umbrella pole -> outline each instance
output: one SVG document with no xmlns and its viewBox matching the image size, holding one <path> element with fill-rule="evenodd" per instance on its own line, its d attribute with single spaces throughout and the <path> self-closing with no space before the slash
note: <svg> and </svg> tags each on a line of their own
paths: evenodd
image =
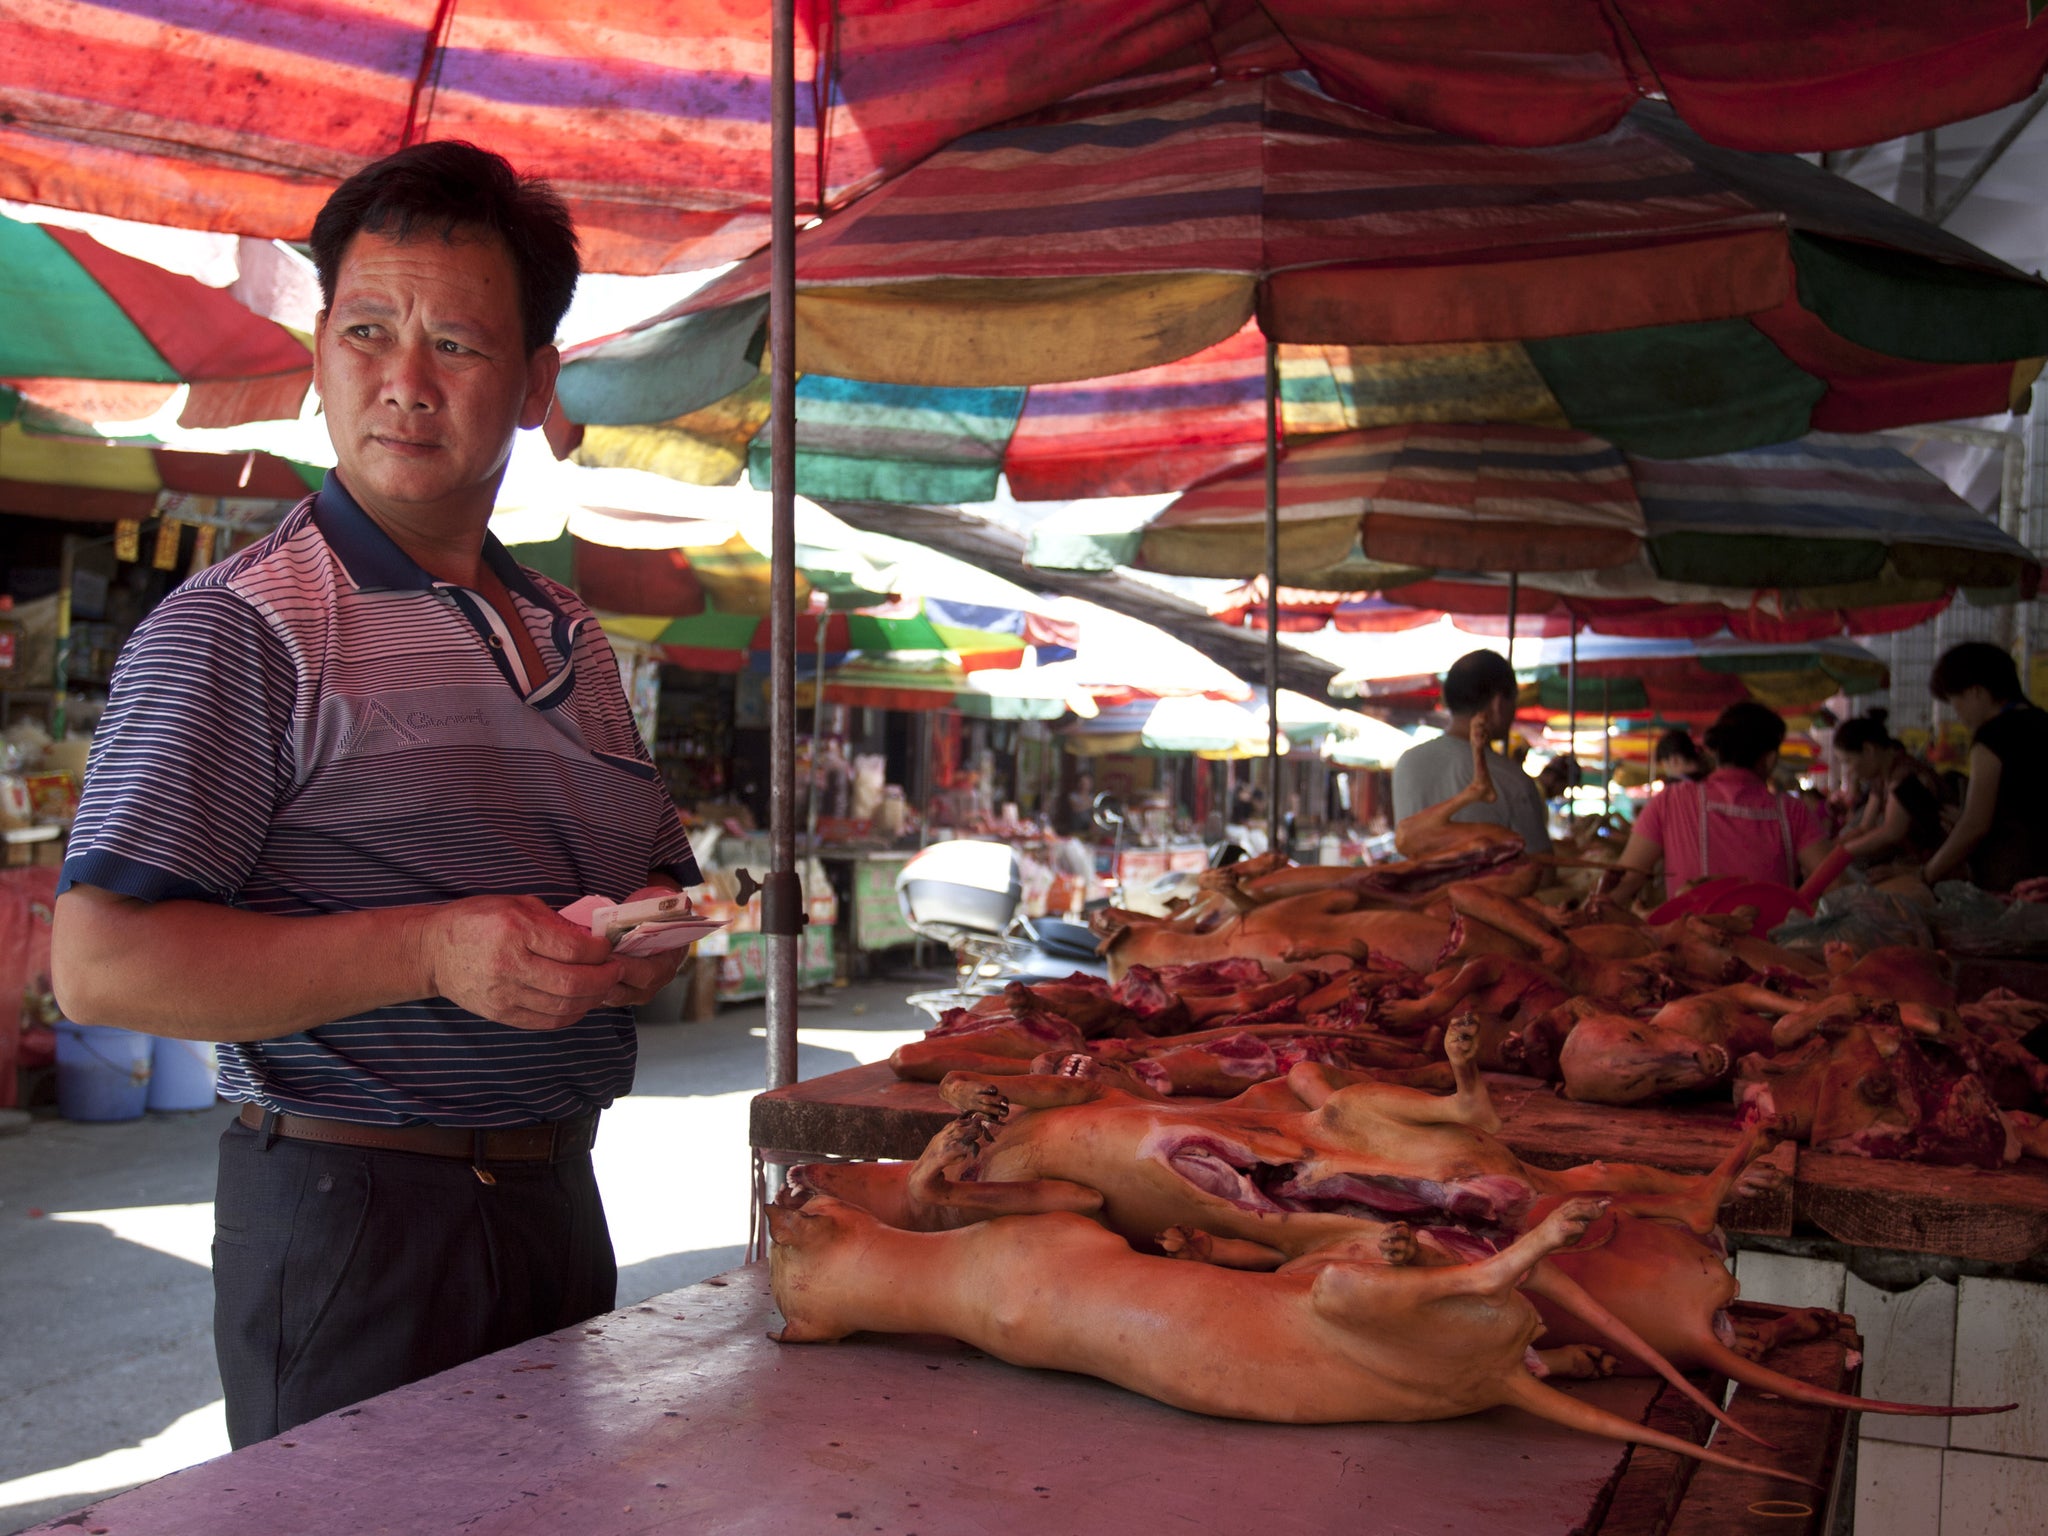
<svg viewBox="0 0 2048 1536">
<path fill-rule="evenodd" d="M 818 828 L 822 782 L 821 759 L 825 709 L 824 674 L 827 637 L 830 613 L 829 609 L 820 612 L 818 619 L 813 687 L 814 697 L 812 742 L 810 760 L 807 834 L 808 852 L 815 859 L 819 848 Z"/>
<path fill-rule="evenodd" d="M 1278 579 L 1279 539 L 1278 505 L 1279 397 L 1277 342 L 1266 340 L 1265 404 L 1266 470 L 1265 540 L 1266 608 L 1265 679 L 1268 721 L 1267 788 L 1269 800 L 1269 849 L 1281 852 L 1282 808 L 1280 803 L 1278 706 L 1279 618 Z"/>
<path fill-rule="evenodd" d="M 1567 702 L 1569 750 L 1576 761 L 1577 685 L 1577 639 L 1576 618 L 1574 617 L 1570 634 L 1567 680 Z"/>
<path fill-rule="evenodd" d="M 795 680 L 794 437 L 795 161 L 794 0 L 773 0 L 771 63 L 772 248 L 769 323 L 771 359 L 771 655 L 770 722 L 771 870 L 762 888 L 761 929 L 766 941 L 766 1078 L 771 1089 L 796 1080 L 798 947 L 803 919 L 801 887 L 795 868 Z"/>
<path fill-rule="evenodd" d="M 1603 679 L 1601 687 L 1603 710 L 1603 815 L 1611 815 L 1613 793 L 1612 780 L 1613 758 L 1613 736 L 1611 710 L 1608 700 L 1609 683 Z"/>
<path fill-rule="evenodd" d="M 1513 648 L 1516 636 L 1519 604 L 1519 576 L 1517 572 L 1509 572 L 1507 630 L 1508 658 L 1512 667 L 1514 656 Z"/>
</svg>

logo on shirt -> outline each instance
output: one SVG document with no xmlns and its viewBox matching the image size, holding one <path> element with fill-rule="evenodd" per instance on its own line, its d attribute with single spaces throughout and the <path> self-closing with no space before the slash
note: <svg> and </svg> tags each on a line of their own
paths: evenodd
<svg viewBox="0 0 2048 1536">
<path fill-rule="evenodd" d="M 404 745 L 419 745 L 426 739 L 409 725 L 403 722 L 381 702 L 371 700 L 363 704 L 355 728 L 343 749 L 344 753 L 361 748 L 374 738 L 387 733 L 394 736 Z M 411 716 L 417 724 L 427 723 L 422 712 L 414 711 Z"/>
<path fill-rule="evenodd" d="M 406 720 L 409 726 L 421 729 L 465 725 L 489 726 L 491 720 L 481 708 L 463 712 L 439 715 L 423 710 L 415 710 L 408 713 Z M 414 736 L 410 738 L 416 741 L 422 738 Z M 372 706 L 380 710 L 383 706 Z"/>
</svg>

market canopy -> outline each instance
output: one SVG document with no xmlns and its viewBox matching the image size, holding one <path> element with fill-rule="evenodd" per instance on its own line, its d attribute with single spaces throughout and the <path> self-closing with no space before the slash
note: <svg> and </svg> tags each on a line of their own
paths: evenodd
<svg viewBox="0 0 2048 1536">
<path fill-rule="evenodd" d="M 1617 449 L 1582 433 L 1513 424 L 1418 423 L 1305 439 L 1287 448 L 1277 469 L 1279 578 L 1312 581 L 1327 571 L 1356 576 L 1355 554 L 1377 564 L 1434 567 L 1444 565 L 1507 571 L 1593 569 L 1622 563 L 1641 551 L 1646 529 L 1627 461 Z M 1234 578 L 1265 563 L 1266 467 L 1261 462 L 1187 491 L 1145 525 L 1131 565 L 1179 575 Z"/>
<path fill-rule="evenodd" d="M 284 326 L 246 308 L 232 293 L 110 248 L 80 230 L 47 225 L 0 208 L 0 378 L 39 404 L 75 415 L 113 396 L 106 383 L 151 386 L 97 409 L 98 420 L 136 419 L 154 414 L 180 383 L 190 387 L 178 421 L 187 428 L 224 427 L 257 420 L 296 417 L 312 384 L 312 356 L 305 342 Z M 278 262 L 300 259 L 276 252 Z"/>
<path fill-rule="evenodd" d="M 956 658 L 941 655 L 892 657 L 856 655 L 828 668 L 823 675 L 826 701 L 851 706 L 918 712 L 946 710 L 973 718 L 1009 720 L 1058 720 L 1073 710 L 1089 711 L 1095 706 L 1086 696 L 1071 696 L 1056 677 L 1039 675 L 1039 669 L 989 672 L 965 672 Z M 810 708 L 815 701 L 816 680 L 807 678 L 798 683 L 797 707 Z"/>
<path fill-rule="evenodd" d="M 420 138 L 468 138 L 557 183 L 571 202 L 592 271 L 684 270 L 741 256 L 768 242 L 770 7 L 717 0 L 628 0 L 594 9 L 548 0 L 505 0 L 483 7 L 428 0 L 118 7 L 77 0 L 0 10 L 0 194 L 157 223 L 301 240 L 332 186 L 367 162 Z M 1643 97 L 1663 97 L 1707 139 L 1742 147 L 1799 151 L 1861 145 L 1982 113 L 2025 97 L 2041 79 L 2048 41 L 2021 0 L 1866 0 L 1853 7 L 1737 0 L 1706 7 L 1684 0 L 1430 0 L 1388 8 L 1331 0 L 981 0 L 942 6 L 891 0 L 800 0 L 796 7 L 796 201 L 800 217 L 841 206 L 963 134 L 1090 91 L 1182 92 L 1222 76 L 1307 68 L 1333 96 L 1430 130 L 1529 145 L 1597 136 Z"/>
<path fill-rule="evenodd" d="M 1023 499 L 1178 490 L 1261 452 L 1266 336 L 1281 344 L 1283 428 L 1292 435 L 1413 420 L 1504 421 L 1587 432 L 1628 450 L 1682 457 L 1792 439 L 1814 428 L 1854 430 L 2007 411 L 2024 394 L 2048 348 L 2048 286 L 1802 160 L 1715 149 L 1659 106 L 1643 105 L 1597 140 L 1518 150 L 1420 132 L 1333 101 L 1291 77 L 1225 81 L 1171 101 L 974 133 L 797 237 L 797 488 L 813 497 L 934 502 L 992 499 L 1000 472 Z M 569 350 L 560 397 L 572 420 L 613 429 L 590 434 L 586 454 L 701 479 L 766 473 L 765 386 L 759 374 L 768 265 L 760 254 L 623 334 Z"/>
<path fill-rule="evenodd" d="M 1445 614 L 1389 599 L 1369 590 L 1339 592 L 1284 586 L 1278 592 L 1279 627 L 1282 633 L 1313 633 L 1330 627 L 1344 633 L 1397 633 L 1437 623 Z M 1209 613 L 1220 622 L 1258 629 L 1265 628 L 1268 584 L 1263 574 L 1241 583 L 1210 601 Z"/>
<path fill-rule="evenodd" d="M 1504 617 L 1512 604 L 1522 633 L 1564 634 L 1577 624 L 1613 635 L 1705 637 L 1725 627 L 1747 639 L 1792 641 L 1848 632 L 1874 635 L 1911 627 L 1940 613 L 1959 586 L 2005 602 L 2031 597 L 2040 582 L 2038 558 L 1899 449 L 1876 439 L 1814 434 L 1795 442 L 1681 462 L 1625 457 L 1644 519 L 1645 547 L 1631 560 L 1599 569 L 1537 571 L 1512 592 L 1498 575 L 1442 570 L 1416 581 L 1394 573 L 1368 592 L 1283 586 L 1281 628 L 1307 633 L 1327 622 L 1345 632 L 1383 632 L 1412 627 L 1441 612 Z M 1140 566 L 1201 575 L 1263 561 L 1262 490 L 1243 472 L 1194 491 L 1132 534 L 1102 535 L 1108 552 Z M 1314 466 L 1343 464 L 1344 436 L 1311 440 L 1290 450 L 1281 471 L 1282 572 L 1304 557 L 1316 529 L 1299 526 L 1335 504 L 1315 501 L 1318 486 L 1339 477 Z M 1262 628 L 1264 579 L 1256 578 L 1214 605 L 1220 618 Z M 1324 552 L 1339 551 L 1350 528 L 1341 512 L 1324 523 Z M 1291 495 L 1287 465 L 1309 460 L 1308 490 Z M 1470 564 L 1513 569 L 1474 544 Z M 1363 574 L 1354 561 L 1331 572 L 1355 580 Z M 1070 530 L 1059 535 L 1070 548 L 1081 538 Z"/>
<path fill-rule="evenodd" d="M 1326 759 L 1337 766 L 1355 768 L 1391 768 L 1406 751 L 1443 733 L 1427 725 L 1408 732 L 1355 709 L 1341 712 L 1337 731 L 1325 742 L 1323 751 Z"/>
<path fill-rule="evenodd" d="M 82 422 L 67 423 L 0 386 L 0 513 L 83 522 L 143 521 L 158 515 L 199 516 L 231 526 L 258 527 L 270 523 L 322 483 L 324 470 L 261 452 L 205 452 L 165 448 L 151 439 L 111 439 L 95 434 Z"/>
<path fill-rule="evenodd" d="M 1264 640 L 1211 619 L 1199 604 L 1127 572 L 1036 570 L 1024 562 L 1025 539 L 1005 526 L 957 509 L 836 501 L 830 508 L 837 517 L 863 530 L 892 533 L 1031 590 L 1058 593 L 1138 620 L 1167 633 L 1238 680 L 1263 677 L 1266 658 Z M 1313 697 L 1324 697 L 1337 666 L 1285 644 L 1279 656 L 1281 685 Z"/>
<path fill-rule="evenodd" d="M 1757 644 L 1726 635 L 1699 641 L 1592 638 L 1578 642 L 1575 701 L 1580 711 L 1703 716 L 1748 698 L 1782 711 L 1812 709 L 1836 694 L 1861 695 L 1887 686 L 1890 670 L 1872 652 L 1847 640 L 1827 639 L 1784 645 Z M 1533 671 L 1533 696 L 1524 699 L 1550 711 L 1565 708 L 1574 691 L 1566 675 L 1571 661 L 1563 643 L 1545 641 L 1541 661 Z"/>
<path fill-rule="evenodd" d="M 596 610 L 683 618 L 715 609 L 727 619 L 765 619 L 772 605 L 767 516 L 762 500 L 743 492 L 705 497 L 660 479 L 624 471 L 579 470 L 553 464 L 537 475 L 529 458 L 501 492 L 491 529 L 526 564 L 576 589 Z M 855 553 L 801 546 L 797 555 L 796 602 L 840 610 L 880 605 L 894 596 L 891 581 Z"/>
<path fill-rule="evenodd" d="M 615 632 L 658 647 L 676 664 L 708 671 L 736 672 L 766 665 L 772 592 L 767 497 L 754 491 L 691 489 L 650 475 L 537 463 L 529 457 L 501 493 L 491 529 L 524 563 L 576 589 Z M 799 667 L 838 666 L 856 652 L 865 659 L 945 656 L 961 672 L 1020 665 L 1028 651 L 1051 661 L 1072 656 L 1078 627 L 1049 613 L 1031 594 L 942 555 L 865 535 L 807 504 L 797 554 Z"/>
</svg>

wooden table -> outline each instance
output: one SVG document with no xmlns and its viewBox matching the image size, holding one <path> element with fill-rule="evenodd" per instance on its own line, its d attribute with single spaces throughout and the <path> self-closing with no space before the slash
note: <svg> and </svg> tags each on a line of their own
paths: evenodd
<svg viewBox="0 0 2048 1536">
<path fill-rule="evenodd" d="M 705 1533 L 886 1532 L 893 1536 L 1097 1536 L 1136 1530 L 1291 1533 L 1448 1530 L 1499 1536 L 1820 1536 L 1831 1499 L 1799 1488 L 1561 1429 L 1508 1409 L 1429 1425 L 1280 1426 L 1211 1419 L 1169 1408 L 1091 1378 L 1013 1368 L 947 1340 L 867 1336 L 838 1345 L 776 1346 L 765 1335 L 777 1321 L 758 1265 L 479 1360 L 110 1499 L 38 1529 L 50 1536 L 350 1536 L 360 1533 Z M 1781 1450 L 1744 1446 L 1739 1453 L 1838 1487 L 1846 1415 L 1736 1394 L 1730 1409 Z M 1568 1388 L 1611 1410 L 1699 1440 L 1695 1410 L 1657 1381 L 1613 1380 Z M 1845 1329 L 1773 1356 L 1773 1363 L 1824 1386 L 1854 1385 Z"/>
<path fill-rule="evenodd" d="M 1778 1194 L 1736 1203 L 1723 1216 L 1731 1231 L 1784 1237 L 1813 1230 L 1855 1246 L 2017 1265 L 2048 1251 L 2048 1165 L 2030 1161 L 1996 1171 L 1942 1167 L 1811 1152 L 1787 1143 L 1773 1151 L 1794 1177 Z M 1598 1159 L 1638 1161 L 1680 1172 L 1703 1171 L 1717 1163 L 1737 1135 L 1732 1104 L 1621 1109 L 1572 1103 L 1531 1079 L 1490 1076 L 1490 1086 L 1504 1122 L 1502 1139 L 1533 1166 L 1558 1167 Z M 932 1085 L 900 1082 L 884 1063 L 814 1078 L 756 1097 L 751 1110 L 751 1143 L 765 1151 L 870 1159 L 915 1157 L 952 1115 Z"/>
</svg>

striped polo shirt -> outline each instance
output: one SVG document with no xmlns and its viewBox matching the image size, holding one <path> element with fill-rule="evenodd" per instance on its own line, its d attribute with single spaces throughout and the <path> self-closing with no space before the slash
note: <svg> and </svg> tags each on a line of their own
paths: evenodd
<svg viewBox="0 0 2048 1536">
<path fill-rule="evenodd" d="M 62 878 L 145 900 L 199 899 L 278 916 L 315 915 L 498 894 L 530 894 L 556 908 L 591 892 L 617 901 L 663 871 L 688 887 L 702 880 L 674 806 L 635 729 L 613 652 L 592 615 L 569 590 L 518 565 L 487 535 L 484 556 L 511 594 L 549 675 L 528 681 L 505 623 L 483 596 L 425 572 L 363 512 L 333 473 L 268 538 L 180 586 L 156 607 L 119 654 L 106 713 L 96 733 Z M 434 998 L 364 1013 L 273 1040 L 220 1047 L 222 1094 L 275 1109 L 370 1124 L 503 1127 L 567 1117 L 602 1107 L 630 1089 L 637 1047 L 629 1008 L 600 1008 L 562 1031 L 520 1031 Z"/>
</svg>

